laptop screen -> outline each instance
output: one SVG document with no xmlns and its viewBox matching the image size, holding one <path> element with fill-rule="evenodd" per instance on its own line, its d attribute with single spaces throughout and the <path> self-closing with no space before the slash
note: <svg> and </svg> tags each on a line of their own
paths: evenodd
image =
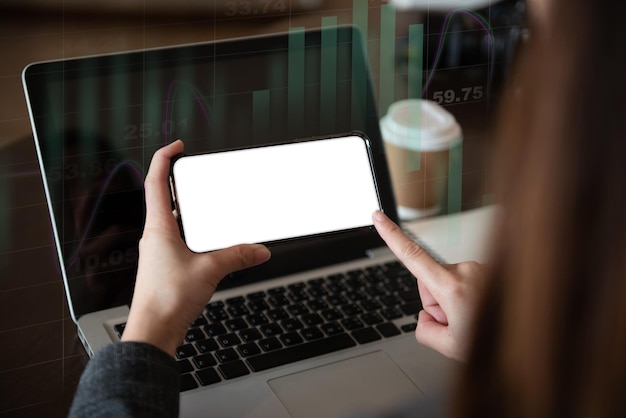
<svg viewBox="0 0 626 418">
<path fill-rule="evenodd" d="M 396 214 L 364 48 L 358 32 L 348 26 L 314 31 L 293 30 L 284 34 L 35 64 L 25 68 L 23 76 L 62 269 L 76 318 L 86 313 L 131 303 L 138 258 L 138 242 L 141 237 L 145 213 L 143 183 L 152 155 L 158 148 L 179 138 L 185 140 L 185 153 L 199 153 L 359 130 L 370 138 L 382 206 L 393 219 Z M 374 230 L 360 230 L 314 239 L 291 242 L 272 248 L 273 257 L 268 264 L 239 273 L 223 281 L 222 287 L 235 286 L 364 256 L 366 250 L 383 245 Z"/>
</svg>

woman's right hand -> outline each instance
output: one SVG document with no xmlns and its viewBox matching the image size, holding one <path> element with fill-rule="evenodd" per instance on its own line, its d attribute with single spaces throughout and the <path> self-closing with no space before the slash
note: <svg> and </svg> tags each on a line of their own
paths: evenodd
<svg viewBox="0 0 626 418">
<path fill-rule="evenodd" d="M 456 264 L 440 264 L 435 260 L 422 248 L 404 233 L 401 228 L 380 211 L 376 211 L 373 217 L 376 230 L 392 251 L 416 278 L 423 309 L 419 314 L 415 333 L 417 341 L 439 352 L 448 357 L 463 361 L 466 359 L 472 326 L 473 315 L 484 281 L 483 266 L 475 262 L 464 262 Z"/>
</svg>

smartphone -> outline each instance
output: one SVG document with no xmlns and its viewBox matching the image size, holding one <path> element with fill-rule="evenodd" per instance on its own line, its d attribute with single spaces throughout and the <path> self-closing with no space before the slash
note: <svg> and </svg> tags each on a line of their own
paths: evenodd
<svg viewBox="0 0 626 418">
<path fill-rule="evenodd" d="M 242 243 L 263 243 L 269 245 L 287 240 L 311 238 L 361 228 L 372 228 L 372 213 L 381 206 L 372 159 L 370 141 L 363 133 L 352 133 L 348 135 L 300 140 L 292 142 L 178 157 L 171 164 L 171 187 L 182 235 L 191 251 L 206 252 Z"/>
</svg>

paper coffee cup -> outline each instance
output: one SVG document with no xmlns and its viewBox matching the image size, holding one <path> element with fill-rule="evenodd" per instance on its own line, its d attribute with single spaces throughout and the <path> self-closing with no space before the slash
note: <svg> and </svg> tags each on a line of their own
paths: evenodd
<svg viewBox="0 0 626 418">
<path fill-rule="evenodd" d="M 383 138 L 400 219 L 408 220 L 439 214 L 446 202 L 448 185 L 450 152 L 453 148 L 462 145 L 462 131 L 454 116 L 435 102 L 417 99 L 409 99 L 393 103 L 389 108 L 388 113 L 379 121 Z"/>
</svg>

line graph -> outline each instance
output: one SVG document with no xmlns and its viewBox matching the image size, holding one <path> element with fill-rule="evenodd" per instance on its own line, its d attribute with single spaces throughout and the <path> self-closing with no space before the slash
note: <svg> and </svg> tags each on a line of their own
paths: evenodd
<svg viewBox="0 0 626 418">
<path fill-rule="evenodd" d="M 171 136 L 173 129 L 167 129 L 168 125 L 172 123 L 171 120 L 174 110 L 174 104 L 177 93 L 182 88 L 184 88 L 191 92 L 198 108 L 202 113 L 209 128 L 211 127 L 211 119 L 209 106 L 201 92 L 192 84 L 182 80 L 173 80 L 169 85 L 165 101 L 164 110 L 163 129 L 162 127 L 163 139 L 162 144 L 163 146 L 169 143 L 174 139 Z"/>
<path fill-rule="evenodd" d="M 114 167 L 106 178 L 97 194 L 96 200 L 90 212 L 87 223 L 78 242 L 78 244 L 72 255 L 68 260 L 66 264 L 66 271 L 70 271 L 77 261 L 89 233 L 93 225 L 100 206 L 108 188 L 115 177 L 122 169 L 126 167 L 130 169 L 132 173 L 138 181 L 139 187 L 143 185 L 144 178 L 143 169 L 136 161 L 130 160 L 120 162 Z"/>
<path fill-rule="evenodd" d="M 490 96 L 493 73 L 493 69 L 495 60 L 494 41 L 494 34 L 491 26 L 480 14 L 475 11 L 463 8 L 454 8 L 447 12 L 444 18 L 436 52 L 434 63 L 422 90 L 422 97 L 426 97 L 429 89 L 439 65 L 444 48 L 446 39 L 449 33 L 451 24 L 455 16 L 462 15 L 467 17 L 476 22 L 485 33 L 487 38 L 488 56 L 488 64 L 487 97 Z"/>
</svg>

